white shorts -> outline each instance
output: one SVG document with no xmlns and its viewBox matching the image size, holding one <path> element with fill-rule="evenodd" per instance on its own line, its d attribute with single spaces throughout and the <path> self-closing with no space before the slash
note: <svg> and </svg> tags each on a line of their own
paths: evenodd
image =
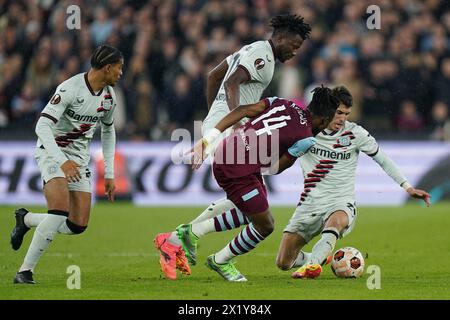
<svg viewBox="0 0 450 320">
<path fill-rule="evenodd" d="M 297 233 L 308 243 L 316 236 L 322 232 L 329 217 L 336 211 L 345 211 L 349 220 L 348 226 L 342 230 L 340 237 L 342 238 L 349 234 L 353 229 L 356 222 L 357 213 L 354 201 L 344 201 L 332 205 L 319 208 L 314 208 L 303 205 L 297 207 L 294 213 L 284 231 L 284 232 Z"/>
<path fill-rule="evenodd" d="M 48 155 L 48 153 L 43 149 L 37 147 L 35 154 L 35 158 L 41 174 L 42 180 L 46 183 L 54 178 L 65 178 L 65 174 L 61 169 L 52 156 Z M 69 191 L 78 191 L 91 193 L 92 191 L 90 177 L 91 179 L 91 173 L 88 167 L 87 166 L 83 167 L 78 168 L 81 175 L 81 180 L 77 182 L 69 182 L 68 187 Z"/>
</svg>

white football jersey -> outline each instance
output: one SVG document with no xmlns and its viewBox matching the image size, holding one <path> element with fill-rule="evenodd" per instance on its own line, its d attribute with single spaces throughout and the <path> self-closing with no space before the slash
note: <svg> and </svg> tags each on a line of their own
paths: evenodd
<svg viewBox="0 0 450 320">
<path fill-rule="evenodd" d="M 303 171 L 304 179 L 304 187 L 299 204 L 314 207 L 331 204 L 331 203 L 344 200 L 354 202 L 355 196 L 355 179 L 359 153 L 360 151 L 365 153 L 370 156 L 374 156 L 378 151 L 378 145 L 375 139 L 365 129 L 353 122 L 346 121 L 344 126 L 340 130 L 335 132 L 325 129 L 316 136 L 316 143 L 304 156 L 300 157 L 300 163 Z"/>
<path fill-rule="evenodd" d="M 108 85 L 96 93 L 92 89 L 89 84 L 87 78 L 87 73 L 81 73 L 72 77 L 60 84 L 57 88 L 55 93 L 40 115 L 50 119 L 56 124 L 53 127 L 53 135 L 56 142 L 62 152 L 71 160 L 75 161 L 81 166 L 87 166 L 90 158 L 89 146 L 96 129 L 102 120 L 104 125 L 113 125 L 113 115 L 116 104 L 116 97 L 112 87 Z M 38 137 L 37 147 L 43 148 L 42 142 Z"/>
<path fill-rule="evenodd" d="M 240 85 L 240 105 L 252 104 L 260 101 L 262 94 L 272 80 L 274 72 L 275 62 L 274 48 L 270 41 L 258 41 L 243 47 L 238 51 L 227 57 L 228 69 L 222 82 L 215 99 L 204 122 L 208 122 L 207 129 L 211 129 L 230 111 L 226 101 L 226 95 L 224 85 L 225 81 L 231 76 L 238 67 L 243 68 L 248 74 L 250 80 Z"/>
</svg>

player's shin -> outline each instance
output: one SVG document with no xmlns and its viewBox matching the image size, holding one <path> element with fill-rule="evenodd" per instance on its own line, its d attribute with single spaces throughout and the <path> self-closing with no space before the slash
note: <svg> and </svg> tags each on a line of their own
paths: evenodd
<svg viewBox="0 0 450 320">
<path fill-rule="evenodd" d="M 246 225 L 250 222 L 244 214 L 237 208 L 233 208 L 213 218 L 197 223 L 192 223 L 192 232 L 199 238 L 209 233 L 214 232 L 218 232 L 230 230 L 240 227 L 242 225 Z"/>
<path fill-rule="evenodd" d="M 233 202 L 226 198 L 222 198 L 222 199 L 216 201 L 210 205 L 196 218 L 192 221 L 191 220 L 191 224 L 196 223 L 207 220 L 211 218 L 221 214 L 232 209 L 236 209 L 235 204 L 234 206 Z"/>
<path fill-rule="evenodd" d="M 322 264 L 326 261 L 327 257 L 331 254 L 335 246 L 336 242 L 339 237 L 339 232 L 336 228 L 331 227 L 323 229 L 321 238 L 314 246 L 311 255 L 308 261 L 308 264 Z"/>
<path fill-rule="evenodd" d="M 32 240 L 26 255 L 23 263 L 19 270 L 19 272 L 27 270 L 33 270 L 42 255 L 49 245 L 53 239 L 55 233 L 57 233 L 59 227 L 66 219 L 65 215 L 52 214 L 48 214 L 46 218 L 40 223 L 36 229 Z"/>
<path fill-rule="evenodd" d="M 254 227 L 251 222 L 249 225 L 242 229 L 240 233 L 226 246 L 222 250 L 215 254 L 215 262 L 219 264 L 227 263 L 233 258 L 239 255 L 244 254 L 254 249 L 259 243 L 265 239 Z"/>
</svg>

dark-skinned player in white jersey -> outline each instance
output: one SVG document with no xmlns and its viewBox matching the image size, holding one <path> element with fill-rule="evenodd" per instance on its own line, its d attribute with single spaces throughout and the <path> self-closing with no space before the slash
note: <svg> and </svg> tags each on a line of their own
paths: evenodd
<svg viewBox="0 0 450 320">
<path fill-rule="evenodd" d="M 277 16 L 271 19 L 270 25 L 273 29 L 272 37 L 268 40 L 255 42 L 245 46 L 225 59 L 208 74 L 206 91 L 209 112 L 203 123 L 201 134 L 205 135 L 212 130 L 223 117 L 240 105 L 246 105 L 256 103 L 260 100 L 264 91 L 272 80 L 276 61 L 283 63 L 296 55 L 304 42 L 309 36 L 311 29 L 301 16 L 292 14 L 286 14 Z M 180 228 L 168 235 L 155 239 L 156 248 L 160 251 L 161 268 L 166 271 L 166 276 L 172 279 L 176 278 L 176 270 L 171 267 L 176 262 L 165 259 L 171 256 L 165 253 L 172 252 L 177 247 L 176 266 L 182 273 L 190 274 L 190 268 L 182 249 L 179 234 L 185 231 Z M 209 206 L 196 218 L 191 222 L 199 222 L 224 213 L 230 215 L 236 212 L 236 207 L 229 199 L 223 198 L 216 201 Z M 232 129 L 231 128 L 222 133 L 222 137 L 229 135 Z M 195 264 L 195 260 L 190 260 L 191 264 Z"/>
</svg>

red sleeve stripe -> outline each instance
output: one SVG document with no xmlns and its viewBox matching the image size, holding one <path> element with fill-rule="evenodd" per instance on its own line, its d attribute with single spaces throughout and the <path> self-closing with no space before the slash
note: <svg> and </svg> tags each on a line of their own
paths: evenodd
<svg viewBox="0 0 450 320">
<path fill-rule="evenodd" d="M 40 116 L 45 117 L 51 120 L 56 124 L 58 121 L 57 119 L 50 115 L 45 113 L 41 113 Z"/>
</svg>

